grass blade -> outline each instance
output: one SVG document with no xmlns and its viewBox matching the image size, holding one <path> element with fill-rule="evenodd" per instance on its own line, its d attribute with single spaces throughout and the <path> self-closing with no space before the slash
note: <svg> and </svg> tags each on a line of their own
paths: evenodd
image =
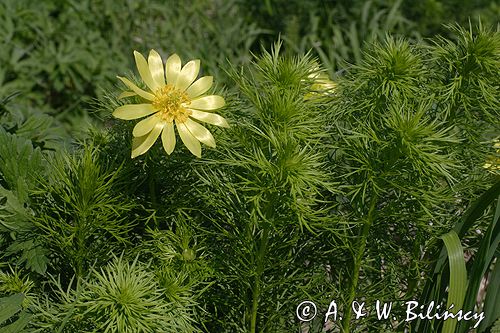
<svg viewBox="0 0 500 333">
<path fill-rule="evenodd" d="M 484 321 L 480 324 L 478 332 L 481 333 L 485 332 L 488 327 L 492 325 L 496 320 L 500 320 L 500 306 L 497 305 L 500 304 L 500 288 L 497 287 L 500 286 L 500 265 L 497 260 L 497 262 L 491 276 L 489 284 L 489 288 L 487 290 L 486 299 L 485 297 L 483 312 L 484 310 Z"/>
<path fill-rule="evenodd" d="M 463 303 L 467 286 L 467 274 L 462 246 L 459 238 L 456 232 L 453 230 L 441 237 L 444 242 L 448 254 L 450 274 L 450 279 L 449 283 L 447 307 L 448 309 L 453 303 L 454 307 L 451 312 L 456 312 L 462 308 Z M 457 322 L 454 318 L 453 320 L 448 320 L 444 322 L 442 333 L 454 333 Z"/>
</svg>

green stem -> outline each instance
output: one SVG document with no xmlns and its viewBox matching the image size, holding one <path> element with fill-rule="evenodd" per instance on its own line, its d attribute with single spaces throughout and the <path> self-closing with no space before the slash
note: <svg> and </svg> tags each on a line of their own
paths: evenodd
<svg viewBox="0 0 500 333">
<path fill-rule="evenodd" d="M 261 277 L 264 270 L 264 259 L 266 255 L 269 238 L 269 226 L 265 223 L 263 228 L 264 228 L 260 246 L 257 256 L 256 261 L 257 265 L 256 269 L 255 282 L 252 295 L 252 307 L 250 329 L 251 333 L 256 333 L 257 318 L 258 308 L 258 304 L 261 293 Z"/>
<path fill-rule="evenodd" d="M 342 329 L 344 333 L 350 333 L 350 321 L 352 313 L 352 309 L 351 305 L 355 298 L 357 286 L 358 286 L 359 274 L 363 257 L 367 242 L 369 231 L 372 225 L 375 218 L 375 210 L 378 198 L 376 195 L 373 195 L 370 204 L 368 215 L 363 225 L 363 228 L 360 234 L 360 238 L 359 242 L 358 251 L 356 255 L 354 264 L 352 281 L 350 285 L 349 296 L 347 304 L 345 305 L 346 307 L 345 315 L 343 319 L 343 325 Z"/>
<path fill-rule="evenodd" d="M 149 165 L 147 169 L 148 171 L 148 187 L 151 205 L 156 208 L 157 206 L 157 191 L 155 178 L 156 172 L 156 168 L 154 162 L 152 158 L 148 158 L 148 161 Z"/>
<path fill-rule="evenodd" d="M 74 245 L 76 248 L 76 253 L 75 274 L 77 278 L 83 277 L 84 265 L 85 259 L 87 251 L 85 241 L 88 226 L 88 222 L 87 205 L 85 200 L 81 200 L 83 201 L 80 207 L 78 215 L 75 218 L 75 228 L 76 226 L 75 234 L 76 244 Z"/>
<path fill-rule="evenodd" d="M 84 232 L 81 225 L 80 225 L 77 231 L 77 243 L 76 248 L 77 246 L 75 274 L 77 278 L 78 278 L 82 277 L 83 273 L 83 259 L 85 251 L 85 247 Z"/>
<path fill-rule="evenodd" d="M 151 202 L 154 207 L 156 207 L 157 201 L 156 191 L 155 184 L 154 176 L 148 175 L 148 183 L 150 198 Z"/>
</svg>

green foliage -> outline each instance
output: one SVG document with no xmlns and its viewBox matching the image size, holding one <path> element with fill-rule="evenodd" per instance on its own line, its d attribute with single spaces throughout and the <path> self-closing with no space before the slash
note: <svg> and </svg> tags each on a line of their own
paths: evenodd
<svg viewBox="0 0 500 333">
<path fill-rule="evenodd" d="M 115 172 L 100 165 L 97 159 L 97 147 L 85 147 L 82 152 L 71 155 L 67 154 L 52 160 L 50 173 L 46 179 L 41 179 L 38 188 L 33 194 L 33 204 L 37 206 L 37 210 L 33 220 L 35 224 L 38 237 L 47 249 L 51 251 L 51 263 L 61 273 L 69 277 L 74 273 L 80 278 L 87 272 L 90 265 L 107 261 L 106 256 L 113 249 L 118 249 L 131 241 L 127 238 L 135 223 L 134 216 L 128 216 L 137 205 L 127 201 L 119 193 L 120 189 L 127 185 L 115 181 Z"/>
<path fill-rule="evenodd" d="M 171 230 L 148 230 L 147 237 L 139 249 L 138 253 L 152 261 L 160 280 L 165 280 L 165 284 L 161 284 L 167 291 L 169 283 L 170 274 L 176 272 L 181 280 L 183 286 L 187 289 L 194 287 L 212 274 L 207 257 L 207 250 L 199 233 L 195 234 L 192 226 L 187 225 L 186 217 L 181 217 L 175 220 L 175 231 Z M 172 285 L 175 290 L 176 285 Z"/>
<path fill-rule="evenodd" d="M 27 239 L 23 238 L 32 231 L 31 212 L 25 205 L 29 202 L 30 191 L 36 186 L 36 178 L 42 174 L 45 169 L 40 148 L 34 148 L 31 141 L 16 134 L 10 134 L 0 126 L 0 230 L 5 236 L 0 245 L 3 250 L 2 258 L 14 257 L 19 265 L 25 263 L 27 268 L 40 273 L 45 272 L 47 260 L 46 253 L 37 240 L 33 240 L 30 235 Z"/>
<path fill-rule="evenodd" d="M 498 85 L 499 81 L 498 74 L 498 69 L 500 65 L 500 55 L 497 51 L 500 47 L 500 32 L 487 29 L 480 24 L 478 28 L 474 30 L 471 25 L 468 29 L 458 26 L 451 26 L 450 30 L 458 36 L 456 41 L 437 38 L 434 53 L 436 58 L 435 69 L 440 68 L 437 74 L 443 86 L 443 90 L 440 97 L 441 103 L 445 103 L 449 106 L 445 109 L 445 115 L 454 119 L 460 119 L 459 124 L 463 127 L 467 126 L 468 131 L 478 130 L 471 126 L 479 121 L 498 125 L 495 121 L 498 116 Z M 476 103 L 476 96 L 483 96 L 481 103 Z"/>
<path fill-rule="evenodd" d="M 49 260 L 48 257 L 48 251 L 40 239 L 33 239 L 27 235 L 33 230 L 32 225 L 30 225 L 30 229 L 26 230 L 15 239 L 5 251 L 5 256 L 15 255 L 17 258 L 17 264 L 21 265 L 24 264 L 27 269 L 40 274 L 45 274 Z"/>
<path fill-rule="evenodd" d="M 414 27 L 412 12 L 419 13 L 421 6 L 400 1 L 366 1 L 342 2 L 294 1 L 257 3 L 245 1 L 198 0 L 190 2 L 189 6 L 181 6 L 170 1 L 144 0 L 118 5 L 112 0 L 59 1 L 55 0 L 40 2 L 9 0 L 0 3 L 0 21 L 3 27 L 0 38 L 4 46 L 0 52 L 0 99 L 15 94 L 21 94 L 11 106 L 17 115 L 27 119 L 25 136 L 41 135 L 54 136 L 55 126 L 51 126 L 51 133 L 46 132 L 49 123 L 55 123 L 65 140 L 85 136 L 90 123 L 95 122 L 95 116 L 84 111 L 95 97 L 103 97 L 103 88 L 109 91 L 116 82 L 115 76 L 123 73 L 123 68 L 131 68 L 131 50 L 147 51 L 152 48 L 159 50 L 162 55 L 178 52 L 183 58 L 202 58 L 204 69 L 226 84 L 231 81 L 222 68 L 228 59 L 234 64 L 246 64 L 251 60 L 250 50 L 256 51 L 261 43 L 269 44 L 281 33 L 285 41 L 285 47 L 292 52 L 305 52 L 312 48 L 326 66 L 330 74 L 347 67 L 346 63 L 359 63 L 364 44 L 381 38 L 387 32 L 411 35 L 420 35 Z M 449 20 L 443 11 L 439 11 L 440 23 Z M 54 150 L 54 144 L 45 140 L 42 147 Z M 474 8 L 487 8 L 488 4 L 484 3 Z M 446 7 L 461 8 L 446 2 Z M 32 141 L 36 147 L 39 143 L 38 139 Z M 486 23 L 495 22 L 493 18 Z"/>
<path fill-rule="evenodd" d="M 448 306 L 450 302 L 450 298 L 454 297 L 455 309 L 462 309 L 466 312 L 474 310 L 480 285 L 483 278 L 490 269 L 496 257 L 500 240 L 499 226 L 500 208 L 500 182 L 497 182 L 468 208 L 461 220 L 456 223 L 453 230 L 449 234 L 455 234 L 456 239 L 452 241 L 455 247 L 452 251 L 447 243 L 448 258 L 444 249 L 440 249 L 439 260 L 435 263 L 433 274 L 426 284 L 421 301 L 426 302 L 434 301 L 439 302 L 449 295 Z M 469 229 L 478 228 L 478 221 L 496 199 L 497 203 L 495 214 L 479 244 L 478 249 L 474 256 L 473 261 L 465 272 L 457 272 L 457 264 L 465 265 L 463 253 L 458 236 L 464 236 Z M 486 315 L 479 328 L 479 332 L 483 332 L 488 327 L 492 325 L 498 315 L 495 311 L 491 302 L 498 295 L 488 289 L 487 300 L 483 309 Z M 450 332 L 466 332 L 470 327 L 470 323 L 458 323 L 456 331 L 454 329 L 456 321 L 447 321 L 443 327 L 443 332 L 446 328 Z M 431 322 L 420 320 L 416 326 L 417 330 L 428 330 L 432 327 L 437 330 L 441 326 L 439 322 Z M 456 285 L 458 281 L 466 279 L 468 274 L 469 282 L 464 286 Z M 447 257 L 450 263 L 450 271 L 447 271 L 445 265 Z M 448 285 L 450 290 L 445 292 Z"/>
<path fill-rule="evenodd" d="M 484 312 L 485 320 L 480 324 L 479 329 L 480 332 L 484 332 L 487 328 L 491 326 L 491 332 L 495 332 L 495 326 L 497 330 L 500 328 L 500 311 L 497 305 L 500 301 L 500 291 L 497 287 L 496 290 L 489 289 L 485 298 L 484 305 Z M 493 270 L 489 281 L 491 286 L 498 286 L 500 282 L 500 265 L 496 264 Z"/>
<path fill-rule="evenodd" d="M 442 236 L 447 252 L 449 263 L 449 274 L 450 278 L 448 291 L 447 308 L 449 308 L 452 304 L 458 309 L 462 309 L 463 304 L 467 287 L 467 274 L 464 257 L 463 249 L 457 234 L 453 229 L 452 231 Z M 449 320 L 444 323 L 442 330 L 443 333 L 453 333 L 458 322 L 454 320 Z"/>
<path fill-rule="evenodd" d="M 292 48 L 297 51 L 304 51 L 308 49 L 313 49 L 332 76 L 335 71 L 341 71 L 362 60 L 362 52 L 366 45 L 375 41 L 383 39 L 384 35 L 388 33 L 405 33 L 413 35 L 410 29 L 412 25 L 410 21 L 404 17 L 400 9 L 401 1 L 395 1 L 391 3 L 377 3 L 373 1 L 360 1 L 357 5 L 347 8 L 342 5 L 336 6 L 326 11 L 317 10 L 309 15 L 308 29 L 303 34 L 291 40 L 285 34 L 285 40 L 290 43 Z"/>
<path fill-rule="evenodd" d="M 18 199 L 23 203 L 27 201 L 28 197 L 28 191 L 33 188 L 36 169 L 41 169 L 42 165 L 42 155 L 39 149 L 33 149 L 31 141 L 8 133 L 0 127 L 0 174 L 2 183 L 15 194 Z"/>
<path fill-rule="evenodd" d="M 425 1 L 425 5 L 406 1 L 306 1 L 286 1 L 270 2 L 203 0 L 191 1 L 188 7 L 170 1 L 146 0 L 118 4 L 111 0 L 89 1 L 65 1 L 53 0 L 41 2 L 6 0 L 0 6 L 0 21 L 3 27 L 0 38 L 4 46 L 0 52 L 0 99 L 19 92 L 23 99 L 15 105 L 16 110 L 34 109 L 36 113 L 56 115 L 70 124 L 68 129 L 79 131 L 90 119 L 82 109 L 95 97 L 102 97 L 102 88 L 110 88 L 116 80 L 115 75 L 132 66 L 129 55 L 134 48 L 142 52 L 154 48 L 164 53 L 178 52 L 184 58 L 202 58 L 205 69 L 225 82 L 230 82 L 221 67 L 228 59 L 234 64 L 248 63 L 251 59 L 249 51 L 258 49 L 260 43 L 270 44 L 281 32 L 289 50 L 304 52 L 313 48 L 331 73 L 344 67 L 346 62 L 359 63 L 364 43 L 378 39 L 388 32 L 410 35 L 431 36 L 444 30 L 436 25 L 451 21 L 448 13 L 453 12 L 453 20 L 465 24 L 464 13 L 482 17 L 489 26 L 499 22 L 493 13 L 498 12 L 498 5 L 485 1 L 466 6 L 456 1 Z"/>
<path fill-rule="evenodd" d="M 22 103 L 15 108 L 34 106 L 38 112 L 49 113 L 73 123 L 71 129 L 79 131 L 83 123 L 88 122 L 88 116 L 81 110 L 94 98 L 102 95 L 102 87 L 109 88 L 117 81 L 115 76 L 127 68 L 131 68 L 130 55 L 132 50 L 146 51 L 153 47 L 163 53 L 179 52 L 182 57 L 203 57 L 205 66 L 214 74 L 224 76 L 218 67 L 229 58 L 237 63 L 249 61 L 249 49 L 261 31 L 242 16 L 233 2 L 196 0 L 186 7 L 170 1 L 146 0 L 117 4 L 113 0 L 91 1 L 64 1 L 54 0 L 34 3 L 27 0 L 7 0 L 0 5 L 0 21 L 4 28 L 0 34 L 0 39 L 5 47 L 0 52 L 0 98 L 19 91 L 23 97 Z"/>
<path fill-rule="evenodd" d="M 499 24 L 500 5 L 495 1 L 488 0 L 470 1 L 465 2 L 458 0 L 426 0 L 417 2 L 405 0 L 402 5 L 402 10 L 408 18 L 414 22 L 414 28 L 424 36 L 430 36 L 440 34 L 450 34 L 442 23 L 451 22 L 455 22 L 461 25 L 465 26 L 471 21 L 475 23 L 482 21 L 492 26 Z"/>
<path fill-rule="evenodd" d="M 305 1 L 295 0 L 281 1 L 242 1 L 242 8 L 248 13 L 252 22 L 256 22 L 269 33 L 260 37 L 268 44 L 280 34 L 285 41 L 285 46 L 295 52 L 303 52 L 313 49 L 332 75 L 335 71 L 345 69 L 347 64 L 358 64 L 362 58 L 361 54 L 365 45 L 381 39 L 387 33 L 402 35 L 415 39 L 443 34 L 451 35 L 443 24 L 457 22 L 463 26 L 471 21 L 476 24 L 481 21 L 490 27 L 498 24 L 500 6 L 494 1 L 476 1 L 464 3 L 459 0 L 428 0 L 419 2 L 404 0 Z"/>
<path fill-rule="evenodd" d="M 453 213 L 452 202 L 462 195 L 467 199 L 482 186 L 466 175 L 476 175 L 491 185 L 491 180 L 481 167 L 485 160 L 484 145 L 476 150 L 483 135 L 498 125 L 498 100 L 493 97 L 498 86 L 490 71 L 497 63 L 498 46 L 495 42 L 497 33 L 479 27 L 476 32 L 459 29 L 463 37 L 455 42 L 438 39 L 439 46 L 429 49 L 412 46 L 404 40 L 389 38 L 383 43 L 374 43 L 359 65 L 353 67 L 339 83 L 331 120 L 336 127 L 334 133 L 335 142 L 334 166 L 346 198 L 339 203 L 339 208 L 348 218 L 353 229 L 345 234 L 356 238 L 347 244 L 346 255 L 352 255 L 354 264 L 349 275 L 342 268 L 336 277 L 351 286 L 349 297 L 345 298 L 346 305 L 359 296 L 376 299 L 411 299 L 421 276 L 429 269 L 421 259 L 423 254 L 421 246 L 430 249 L 436 247 L 431 240 L 447 231 Z M 447 110 L 457 107 L 452 100 L 443 98 L 445 90 L 441 78 L 451 71 L 450 67 L 442 65 L 442 59 L 456 59 L 457 66 L 461 66 L 465 52 L 469 58 L 478 60 L 472 54 L 481 54 L 480 65 L 471 67 L 472 74 L 468 74 L 468 86 L 478 89 L 466 89 L 467 103 L 460 102 L 459 109 L 465 111 L 468 105 L 475 110 L 490 110 L 494 117 L 447 117 Z M 385 264 L 397 258 L 407 262 L 409 267 L 402 271 L 397 266 Z M 348 314 L 343 321 L 344 330 L 363 330 L 362 326 L 351 329 Z M 489 45 L 470 47 L 468 41 L 489 40 Z M 456 45 L 442 58 L 434 55 L 444 49 L 445 45 Z M 468 132 L 464 127 L 473 128 L 475 132 Z M 475 135 L 475 141 L 468 139 Z M 459 75 L 463 72 L 452 70 Z"/>
<path fill-rule="evenodd" d="M 32 316 L 25 311 L 21 311 L 22 308 L 22 304 L 24 300 L 24 295 L 20 293 L 11 296 L 0 298 L 0 327 L 3 333 L 19 333 L 28 332 L 24 329 L 28 324 Z M 21 310 L 17 320 L 13 320 L 14 316 Z"/>
<path fill-rule="evenodd" d="M 8 133 L 17 135 L 18 137 L 30 140 L 34 147 L 39 148 L 44 151 L 49 150 L 55 150 L 60 147 L 63 142 L 68 140 L 67 135 L 61 127 L 60 123 L 56 121 L 54 117 L 41 113 L 35 109 L 25 107 L 18 109 L 15 103 L 17 94 L 5 97 L 0 103 L 0 121 L 3 128 Z"/>
<path fill-rule="evenodd" d="M 233 96 L 234 105 L 227 111 L 228 119 L 234 118 L 233 129 L 227 133 L 214 129 L 221 152 L 206 150 L 204 163 L 194 162 L 186 149 L 178 148 L 167 160 L 159 144 L 154 146 L 145 157 L 130 160 L 131 125 L 116 125 L 107 135 L 98 137 L 107 147 L 99 159 L 116 166 L 124 159 L 123 165 L 116 173 L 117 179 L 126 179 L 131 185 L 125 191 L 130 198 L 138 198 L 156 213 L 144 223 L 152 228 L 137 251 L 141 258 L 151 258 L 162 286 L 170 294 L 177 292 L 177 301 L 183 302 L 187 295 L 193 295 L 207 314 L 201 317 L 202 324 L 207 331 L 233 331 L 251 327 L 271 331 L 294 323 L 292 318 L 275 322 L 279 315 L 272 302 L 279 299 L 281 284 L 307 275 L 304 259 L 298 259 L 286 250 L 293 244 L 299 244 L 308 250 L 319 244 L 310 233 L 303 245 L 298 233 L 304 227 L 318 229 L 326 222 L 321 220 L 322 192 L 329 188 L 322 155 L 312 147 L 325 149 L 322 143 L 324 123 L 321 119 L 322 98 L 303 99 L 311 90 L 312 80 L 308 77 L 317 70 L 317 63 L 309 57 L 295 57 L 281 58 L 278 46 L 274 51 L 256 59 L 255 64 L 242 74 L 235 70 L 230 74 L 236 81 L 243 97 L 241 102 Z M 233 313 L 232 319 L 225 320 L 209 315 L 211 311 Z M 295 289 L 285 306 L 291 309 L 300 290 Z M 269 261 L 269 255 L 276 257 L 284 256 L 280 265 Z M 111 99 L 101 107 L 110 109 L 116 103 Z M 279 278 L 274 272 L 289 270 L 289 274 Z M 301 270 L 301 276 L 288 266 L 293 265 Z M 231 237 L 226 228 L 232 228 L 236 234 Z M 222 292 L 227 296 L 223 299 L 217 296 Z M 244 313 L 245 323 L 238 322 Z M 222 287 L 209 288 L 210 283 Z M 238 279 L 232 277 L 235 269 Z M 260 254 L 255 254 L 258 247 Z"/>
<path fill-rule="evenodd" d="M 0 230 L 3 232 L 21 231 L 26 231 L 30 229 L 31 225 L 28 214 L 24 206 L 23 207 L 23 202 L 18 199 L 13 192 L 0 187 L 1 202 L 0 200 Z"/>
<path fill-rule="evenodd" d="M 161 286 L 161 281 L 151 265 L 140 262 L 136 257 L 132 262 L 120 256 L 98 270 L 94 268 L 84 280 L 78 281 L 72 280 L 67 289 L 63 289 L 59 280 L 52 280 L 53 296 L 45 301 L 36 303 L 37 316 L 34 327 L 43 332 L 165 332 L 194 332 L 192 320 L 192 309 L 194 302 L 188 297 L 181 303 L 174 299 L 173 295 Z M 177 294 L 182 295 L 182 291 Z"/>
<path fill-rule="evenodd" d="M 332 188 L 324 168 L 327 148 L 323 142 L 325 124 L 322 115 L 322 98 L 305 99 L 313 82 L 308 78 L 318 67 L 310 56 L 280 56 L 280 44 L 276 44 L 270 53 L 265 52 L 249 67 L 234 69 L 231 73 L 239 89 L 238 102 L 231 105 L 231 114 L 239 115 L 232 128 L 218 136 L 220 151 L 210 155 L 209 160 L 196 169 L 202 183 L 196 190 L 204 217 L 203 231 L 212 247 L 209 251 L 215 269 L 216 285 L 207 291 L 205 307 L 214 316 L 207 318 L 206 330 L 224 332 L 282 332 L 296 326 L 292 317 L 282 317 L 281 313 L 291 313 L 302 290 L 292 285 L 294 281 L 304 281 L 310 273 L 305 253 L 319 243 L 310 232 L 302 233 L 306 229 L 322 230 L 327 223 L 323 214 L 323 193 Z M 223 292 L 224 298 L 215 296 Z"/>
<path fill-rule="evenodd" d="M 400 210 L 386 205 L 387 212 L 396 211 L 405 211 L 412 205 L 409 211 L 426 213 L 426 205 L 434 205 L 444 181 L 453 179 L 451 172 L 458 166 L 450 151 L 452 144 L 458 141 L 450 131 L 449 125 L 439 121 L 432 116 L 432 103 L 422 98 L 424 93 L 420 87 L 425 79 L 426 72 L 421 55 L 406 42 L 389 38 L 383 45 L 377 45 L 368 53 L 365 61 L 352 72 L 340 85 L 340 92 L 336 98 L 339 102 L 334 105 L 333 120 L 342 122 L 337 138 L 335 160 L 339 176 L 343 178 L 345 190 L 356 211 L 366 212 L 369 206 L 370 197 L 377 196 L 381 202 L 389 202 L 392 198 L 405 207 Z M 417 217 L 409 215 L 410 220 Z"/>
<path fill-rule="evenodd" d="M 24 298 L 21 306 L 25 309 L 32 303 L 35 296 L 33 292 L 34 282 L 27 276 L 22 276 L 21 272 L 10 267 L 10 272 L 6 273 L 0 270 L 0 296 L 9 296 L 15 294 L 22 294 Z"/>
<path fill-rule="evenodd" d="M 80 304 L 87 316 L 93 317 L 98 329 L 111 332 L 193 332 L 188 311 L 183 313 L 183 309 L 175 308 L 169 303 L 162 300 L 164 296 L 162 289 L 158 286 L 154 274 L 146 269 L 143 265 L 136 261 L 128 264 L 120 257 L 99 272 L 94 271 L 94 280 L 86 284 L 81 295 Z"/>
<path fill-rule="evenodd" d="M 475 206 L 470 203 L 498 180 L 482 166 L 496 162 L 491 144 L 499 131 L 499 32 L 480 25 L 437 27 L 451 17 L 464 23 L 463 13 L 484 14 L 485 22 L 497 22 L 497 5 L 483 0 L 458 7 L 456 0 L 413 2 L 396 0 L 350 1 L 251 1 L 193 0 L 186 6 L 158 0 L 127 1 L 119 5 L 113 0 L 53 0 L 41 2 L 7 0 L 0 3 L 0 128 L 0 245 L 1 257 L 0 298 L 0 330 L 46 332 L 245 332 L 336 331 L 340 323 L 324 322 L 320 315 L 310 323 L 299 323 L 294 308 L 306 298 L 315 301 L 321 315 L 333 298 L 342 306 L 344 332 L 368 331 L 439 330 L 442 323 L 379 322 L 372 316 L 354 326 L 346 307 L 353 299 L 402 301 L 411 299 L 445 301 L 449 277 L 439 236 L 449 233 L 453 223 L 462 216 L 454 229 L 471 260 L 467 265 L 470 280 L 463 307 L 473 309 L 482 277 L 489 274 L 493 286 L 498 279 L 498 216 L 487 209 L 499 185 L 492 186 Z M 212 92 L 224 96 L 228 106 L 219 112 L 230 121 L 231 129 L 211 128 L 218 148 L 204 150 L 203 159 L 195 159 L 181 144 L 167 157 L 159 143 L 141 157 L 130 159 L 132 123 L 111 120 L 111 113 L 119 104 L 115 92 L 116 77 L 133 68 L 131 53 L 135 49 L 143 53 L 154 47 L 164 56 L 176 52 L 184 59 L 200 58 L 206 71 L 229 89 L 214 88 Z M 483 306 L 490 319 L 482 323 L 479 331 L 494 330 L 499 294 L 489 287 Z M 261 43 L 267 45 L 281 33 L 283 43 L 252 58 Z M 415 43 L 420 36 L 431 37 L 437 31 L 444 35 Z M 322 91 L 326 76 L 339 75 Z M 466 322 L 456 326 L 460 333 L 468 329 Z M 403 319 L 402 310 L 394 309 L 393 315 Z M 69 146 L 85 136 L 84 144 Z M 90 102 L 95 112 L 86 112 Z"/>
</svg>

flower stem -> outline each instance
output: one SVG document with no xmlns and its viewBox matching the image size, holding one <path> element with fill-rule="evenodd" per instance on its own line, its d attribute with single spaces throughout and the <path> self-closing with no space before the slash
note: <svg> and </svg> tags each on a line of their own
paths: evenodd
<svg viewBox="0 0 500 333">
<path fill-rule="evenodd" d="M 147 177 L 148 183 L 149 196 L 150 202 L 155 209 L 157 206 L 157 197 L 156 176 L 156 167 L 153 158 L 149 157 L 147 161 L 149 165 L 148 165 L 147 169 L 148 173 Z"/>
<path fill-rule="evenodd" d="M 257 255 L 256 262 L 257 265 L 256 270 L 255 281 L 252 296 L 252 307 L 250 327 L 250 333 L 255 333 L 256 331 L 257 318 L 258 308 L 258 304 L 261 293 L 261 280 L 262 274 L 264 270 L 264 260 L 267 253 L 267 249 L 269 237 L 269 226 L 266 224 L 264 224 L 263 229 L 263 233 L 260 245 Z"/>
<path fill-rule="evenodd" d="M 359 274 L 364 253 L 366 246 L 370 228 L 373 224 L 375 217 L 375 210 L 378 199 L 377 195 L 373 195 L 371 199 L 368 215 L 363 225 L 363 228 L 360 234 L 358 249 L 355 259 L 353 270 L 353 277 L 350 285 L 349 296 L 343 321 L 342 331 L 345 333 L 350 333 L 350 322 L 352 311 L 352 307 L 351 305 L 355 298 L 357 286 L 358 286 Z"/>
</svg>

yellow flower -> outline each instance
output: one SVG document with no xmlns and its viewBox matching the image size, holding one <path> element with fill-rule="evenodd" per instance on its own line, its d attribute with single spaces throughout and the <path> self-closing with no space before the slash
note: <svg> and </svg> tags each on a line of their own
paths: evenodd
<svg viewBox="0 0 500 333">
<path fill-rule="evenodd" d="M 138 96 L 144 99 L 144 103 L 123 105 L 114 110 L 113 116 L 120 119 L 131 120 L 149 116 L 138 122 L 133 129 L 132 159 L 147 152 L 156 141 L 160 135 L 164 150 L 170 155 L 176 146 L 176 137 L 174 129 L 174 124 L 184 145 L 197 157 L 201 157 L 201 142 L 211 147 L 215 147 L 215 141 L 211 133 L 203 126 L 192 119 L 223 127 L 229 127 L 227 121 L 219 115 L 207 111 L 211 111 L 222 107 L 226 104 L 222 96 L 214 95 L 203 95 L 211 88 L 213 81 L 213 76 L 205 76 L 195 81 L 199 73 L 200 67 L 200 60 L 191 60 L 181 68 L 181 60 L 177 54 L 173 54 L 167 59 L 164 70 L 163 62 L 160 56 L 155 50 L 151 50 L 147 61 L 139 52 L 134 51 L 135 60 L 140 76 L 150 91 L 146 91 L 138 87 L 126 78 L 118 77 L 131 91 L 127 91 L 121 94 L 119 98 Z"/>
<path fill-rule="evenodd" d="M 311 89 L 318 92 L 326 92 L 334 89 L 337 85 L 336 83 L 329 79 L 328 75 L 325 73 L 314 74 L 316 75 L 313 78 L 315 83 L 311 85 Z"/>
<path fill-rule="evenodd" d="M 320 71 L 319 65 L 316 66 L 310 73 L 307 78 L 314 82 L 310 87 L 311 92 L 307 93 L 304 98 L 307 99 L 311 99 L 316 95 L 327 94 L 337 87 L 337 85 L 334 81 L 330 80 L 326 73 Z"/>
<path fill-rule="evenodd" d="M 482 166 L 490 172 L 495 173 L 500 173 L 500 141 L 499 139 L 495 139 L 493 140 L 494 144 L 493 147 L 496 151 L 494 155 L 489 156 L 487 162 Z"/>
</svg>

